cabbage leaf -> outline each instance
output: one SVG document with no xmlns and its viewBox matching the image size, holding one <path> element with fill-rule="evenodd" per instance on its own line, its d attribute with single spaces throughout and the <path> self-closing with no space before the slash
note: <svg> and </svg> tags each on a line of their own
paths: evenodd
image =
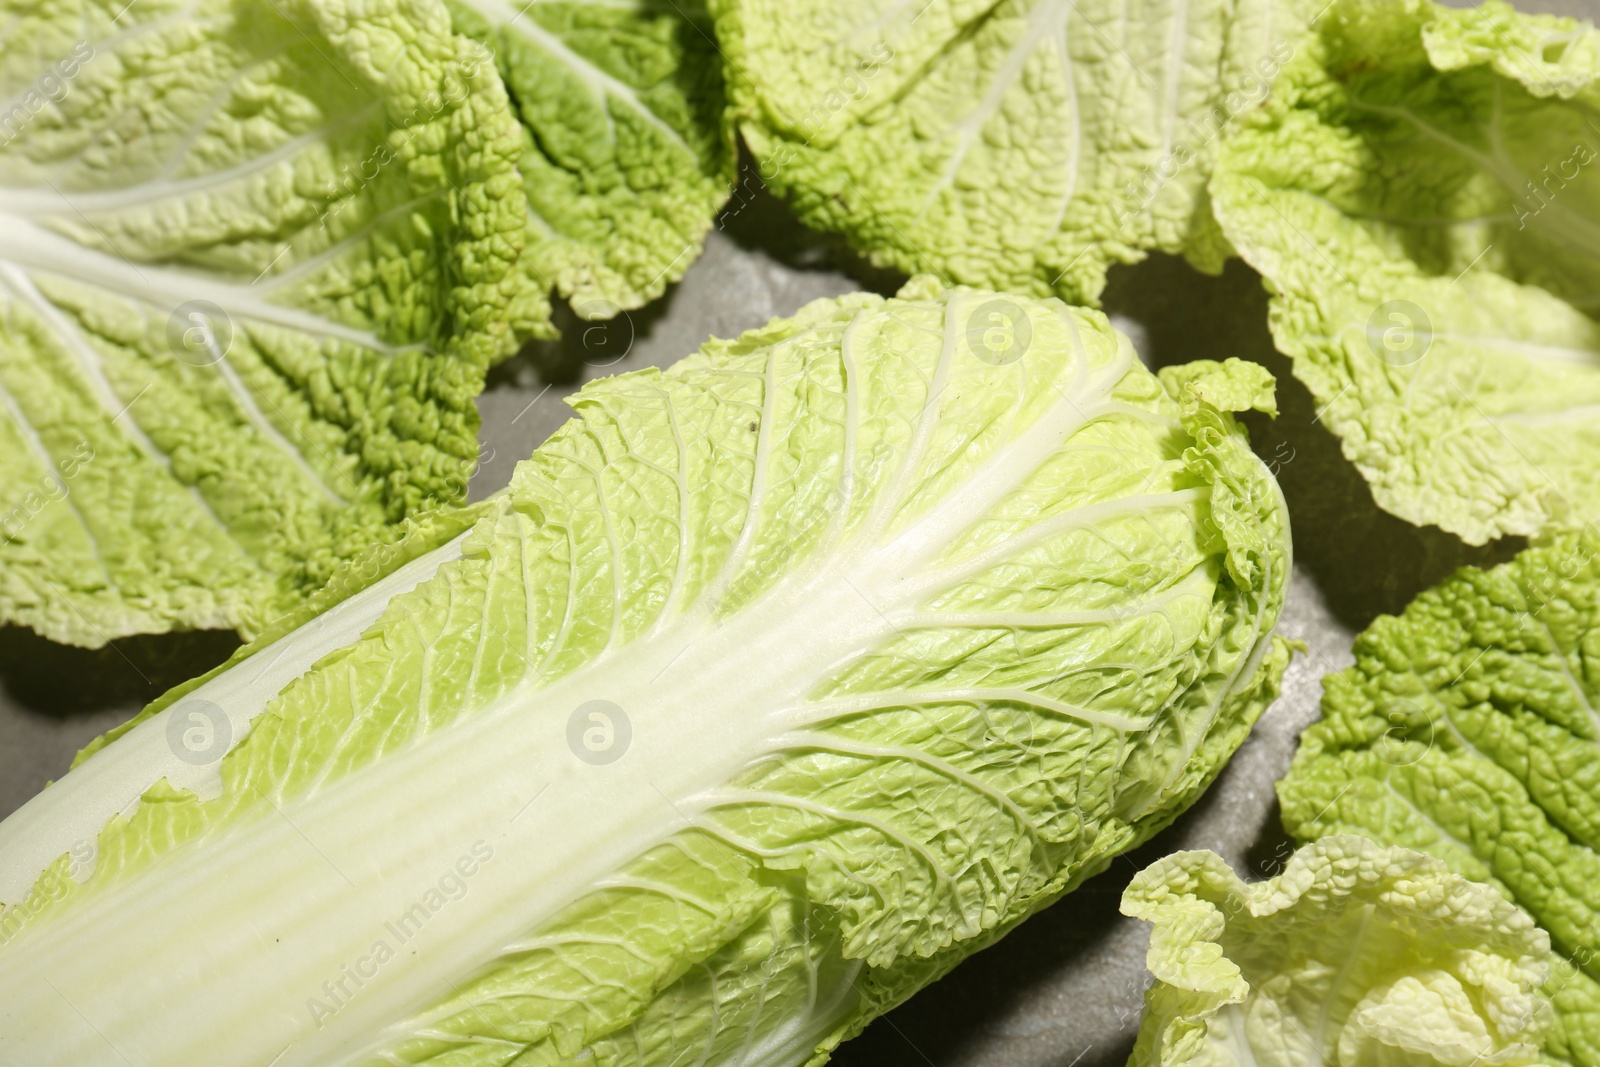
<svg viewBox="0 0 1600 1067">
<path fill-rule="evenodd" d="M 1301 841 L 1335 833 L 1361 833 L 1387 844 L 1432 853 L 1465 877 L 1490 883 L 1528 911 L 1549 934 L 1559 955 L 1549 986 L 1557 1017 L 1544 1051 L 1553 1060 L 1586 1065 L 1600 1064 L 1600 762 L 1595 759 L 1600 728 L 1600 539 L 1589 533 L 1561 535 L 1489 571 L 1467 568 L 1415 600 L 1400 617 L 1382 617 L 1356 640 L 1356 666 L 1326 677 L 1322 721 L 1306 729 L 1289 774 L 1278 786 L 1286 828 Z"/>
<path fill-rule="evenodd" d="M 657 297 L 697 259 L 705 236 L 734 186 L 735 151 L 725 112 L 721 64 L 707 14 L 695 0 L 539 0 L 449 0 L 457 29 L 490 46 L 524 131 L 518 163 L 530 209 L 530 234 L 524 268 L 566 297 L 581 319 L 609 318 Z"/>
<path fill-rule="evenodd" d="M 236 628 L 248 635 L 323 583 L 366 545 L 394 537 L 403 518 L 462 500 L 477 452 L 475 400 L 488 365 L 549 324 L 546 297 L 521 268 L 527 225 L 517 166 L 521 134 L 487 50 L 451 30 L 447 11 L 433 0 L 81 3 L 46 5 L 0 2 L 0 362 L 0 622 L 25 624 L 56 640 L 96 647 L 123 634 L 190 628 Z"/>
<path fill-rule="evenodd" d="M 1552 1014 L 1540 991 L 1549 973 L 1549 938 L 1527 915 L 1488 886 L 1456 875 L 1438 858 L 1349 835 L 1319 839 L 1291 855 L 1280 875 L 1247 885 L 1214 852 L 1181 852 L 1163 858 L 1138 874 L 1123 895 L 1123 913 L 1152 923 L 1148 965 L 1155 978 L 1129 1067 L 1297 1067 L 1332 1063 L 1342 1067 L 1516 1065 L 1540 1062 L 1540 1042 Z"/>
<path fill-rule="evenodd" d="M 1600 33 L 1571 19 L 1518 14 L 1500 0 L 1459 12 L 1422 0 L 1337 0 L 1283 74 L 1267 107 L 1246 117 L 1223 143 L 1210 189 L 1225 236 L 1272 289 L 1271 326 L 1276 342 L 1318 401 L 1321 421 L 1340 437 L 1344 453 L 1365 475 L 1380 507 L 1417 524 L 1436 524 L 1472 543 L 1600 517 L 1600 326 L 1593 317 L 1600 308 Z"/>
<path fill-rule="evenodd" d="M 262 1066 L 805 1063 L 1167 824 L 1208 785 L 1274 694 L 1289 652 L 1271 635 L 1292 563 L 1282 495 L 1223 405 L 1270 407 L 1271 377 L 1252 363 L 1199 364 L 1158 382 L 1099 313 L 921 280 L 890 300 L 863 293 L 821 302 L 677 363 L 589 384 L 571 400 L 577 416 L 526 460 L 469 531 L 419 524 L 401 552 L 373 560 L 373 582 L 293 630 L 270 634 L 94 752 L 0 827 L 0 1048 L 35 1067 L 138 1061 Z"/>
<path fill-rule="evenodd" d="M 1219 269 L 1227 249 L 1216 233 L 1205 186 L 1219 134 L 1262 101 L 1318 5 L 1306 0 L 917 0 L 841 0 L 799 5 L 779 0 L 712 0 L 736 117 L 764 181 L 786 195 L 805 223 L 842 234 L 880 265 L 933 273 L 951 281 L 1093 302 L 1101 292 L 1109 264 L 1136 261 L 1152 250 L 1185 254 L 1206 269 Z"/>
</svg>

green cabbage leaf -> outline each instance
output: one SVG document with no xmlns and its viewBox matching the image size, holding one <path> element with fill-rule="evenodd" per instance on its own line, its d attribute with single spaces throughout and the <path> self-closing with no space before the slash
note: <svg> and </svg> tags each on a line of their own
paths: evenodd
<svg viewBox="0 0 1600 1067">
<path fill-rule="evenodd" d="M 1518 14 L 1500 0 L 1469 10 L 1450 10 L 1426 0 L 1337 0 L 1284 71 L 1266 108 L 1246 116 L 1221 147 L 1210 191 L 1223 233 L 1272 290 L 1271 326 L 1276 342 L 1318 401 L 1320 417 L 1367 480 L 1380 507 L 1417 524 L 1436 524 L 1472 543 L 1600 517 L 1600 304 L 1600 32 L 1570 19 Z"/>
<path fill-rule="evenodd" d="M 1301 841 L 1336 833 L 1361 833 L 1383 843 L 1433 853 L 1464 877 L 1489 883 L 1527 910 L 1548 933 L 1558 954 L 1548 988 L 1557 1014 L 1544 1054 L 1556 1062 L 1600 1064 L 1600 759 L 1600 544 L 1588 533 L 1556 537 L 1491 570 L 1466 569 L 1416 599 L 1400 617 L 1380 617 L 1355 643 L 1355 667 L 1326 677 L 1322 721 L 1306 729 L 1289 774 L 1278 786 L 1285 825 Z"/>
<path fill-rule="evenodd" d="M 95 647 L 124 634 L 191 628 L 236 628 L 248 635 L 319 587 L 368 545 L 393 538 L 405 518 L 462 500 L 477 453 L 475 403 L 487 366 L 549 323 L 546 296 L 521 267 L 528 219 L 517 166 L 521 133 L 487 50 L 452 31 L 447 11 L 431 0 L 40 4 L 0 2 L 0 550 L 0 622 L 24 624 L 55 640 Z"/>
<path fill-rule="evenodd" d="M 1148 964 L 1156 982 L 1146 994 L 1146 1009 L 1129 1067 L 1291 1067 L 1326 1064 L 1354 1067 L 1512 1065 L 1537 1063 L 1552 1011 L 1540 991 L 1549 974 L 1550 939 L 1526 914 L 1490 887 L 1452 873 L 1440 859 L 1352 835 L 1325 837 L 1294 852 L 1278 876 L 1247 885 L 1214 852 L 1179 852 L 1139 872 L 1123 896 L 1122 911 L 1152 924 Z"/>
<path fill-rule="evenodd" d="M 725 114 L 722 67 L 707 13 L 695 0 L 539 0 L 449 0 L 457 29 L 491 48 L 524 131 L 518 164 L 529 205 L 530 232 L 524 266 L 547 290 L 553 285 L 583 319 L 608 318 L 660 296 L 698 256 L 712 222 L 734 188 L 735 150 Z"/>
<path fill-rule="evenodd" d="M 399 548 L 362 557 L 371 570 L 153 709 L 0 825 L 0 1048 L 31 1067 L 152 1062 L 231 1066 L 818 1063 L 835 1044 L 1167 824 L 1209 784 L 1275 693 L 1289 650 L 1272 634 L 1292 562 L 1282 495 L 1226 407 L 1270 407 L 1271 377 L 1252 363 L 1198 364 L 1158 381 L 1099 313 L 920 279 L 890 300 L 863 293 L 817 303 L 733 340 L 714 340 L 677 365 L 593 382 L 571 399 L 576 414 L 474 515 L 414 524 Z"/>
<path fill-rule="evenodd" d="M 880 265 L 936 274 L 950 281 L 1092 302 L 1101 292 L 1109 264 L 1139 260 L 1151 250 L 1187 255 L 1205 269 L 1218 269 L 1227 251 L 1213 221 L 1205 184 L 1219 136 L 1242 114 L 1260 105 L 1318 5 L 1305 0 L 927 0 L 833 0 L 805 5 L 771 0 L 712 0 L 718 37 L 726 57 L 733 109 L 764 181 L 786 195 L 805 223 L 842 234 Z"/>
</svg>

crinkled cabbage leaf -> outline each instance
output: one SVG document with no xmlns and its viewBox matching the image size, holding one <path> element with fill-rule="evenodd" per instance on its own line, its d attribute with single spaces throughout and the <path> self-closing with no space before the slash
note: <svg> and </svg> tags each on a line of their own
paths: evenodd
<svg viewBox="0 0 1600 1067">
<path fill-rule="evenodd" d="M 1518 14 L 1499 0 L 1462 12 L 1421 0 L 1337 0 L 1284 72 L 1267 107 L 1244 118 L 1224 142 L 1210 189 L 1223 232 L 1272 289 L 1271 326 L 1276 342 L 1319 402 L 1322 422 L 1341 438 L 1345 454 L 1366 475 L 1379 506 L 1414 523 L 1438 525 L 1472 543 L 1600 517 L 1600 308 L 1600 33 L 1569 19 Z"/>
<path fill-rule="evenodd" d="M 1591 533 L 1554 538 L 1489 571 L 1468 568 L 1418 597 L 1400 617 L 1382 617 L 1356 640 L 1356 666 L 1326 678 L 1322 721 L 1306 730 L 1289 774 L 1278 786 L 1285 824 L 1302 841 L 1333 833 L 1362 833 L 1385 843 L 1433 853 L 1465 877 L 1489 882 L 1528 911 L 1549 934 L 1559 955 L 1549 984 L 1557 1019 L 1544 1051 L 1553 1060 L 1586 1065 L 1600 1064 L 1600 762 L 1600 540 Z"/>
<path fill-rule="evenodd" d="M 489 45 L 524 130 L 518 163 L 530 209 L 530 234 L 524 268 L 566 297 L 582 319 L 609 318 L 657 297 L 696 260 L 714 218 L 733 189 L 735 152 L 725 113 L 722 67 L 707 14 L 696 0 L 539 0 L 449 0 L 457 29 Z"/>
<path fill-rule="evenodd" d="M 1325 837 L 1294 852 L 1278 876 L 1247 885 L 1214 852 L 1181 852 L 1161 859 L 1137 875 L 1123 896 L 1123 913 L 1152 923 L 1148 965 L 1154 979 L 1129 1067 L 1299 1067 L 1334 1063 L 1342 1067 L 1516 1065 L 1540 1062 L 1540 1044 L 1552 1012 L 1539 990 L 1549 974 L 1549 938 L 1526 914 L 1490 887 L 1453 873 L 1435 857 L 1349 835 Z"/>
<path fill-rule="evenodd" d="M 452 31 L 447 11 L 433 0 L 309 0 L 38 4 L 9 0 L 0 14 L 0 468 L 0 622 L 22 623 L 55 640 L 94 646 L 124 634 L 187 628 L 237 628 L 247 635 L 318 587 L 367 545 L 394 537 L 403 518 L 462 500 L 477 451 L 475 398 L 488 364 L 549 321 L 545 294 L 522 271 L 527 217 L 517 165 L 521 135 L 487 50 Z"/>
<path fill-rule="evenodd" d="M 1224 405 L 1271 406 L 1271 377 L 1252 363 L 1198 364 L 1158 381 L 1099 313 L 917 279 L 894 300 L 863 294 L 818 302 L 734 340 L 713 340 L 680 364 L 591 383 L 571 400 L 577 416 L 528 459 L 469 532 L 417 527 L 411 550 L 375 563 L 375 580 L 296 629 L 271 635 L 101 748 L 0 826 L 0 1045 L 34 1067 L 117 1063 L 118 1048 L 149 1061 L 249 1067 L 357 1064 L 797 1064 L 813 1059 L 1166 824 L 1212 780 L 1276 690 L 1288 649 L 1271 635 L 1292 563 L 1282 496 Z"/>
<path fill-rule="evenodd" d="M 736 114 L 764 181 L 788 196 L 804 222 L 843 234 L 877 263 L 910 272 L 929 271 L 955 282 L 1094 301 L 1111 263 L 1136 261 L 1152 250 L 1186 254 L 1199 265 L 1217 270 L 1227 248 L 1216 233 L 1205 186 L 1217 140 L 1240 115 L 1259 105 L 1318 5 L 1305 0 L 986 0 L 982 2 L 880 0 L 795 4 L 779 0 L 712 0 Z"/>
</svg>

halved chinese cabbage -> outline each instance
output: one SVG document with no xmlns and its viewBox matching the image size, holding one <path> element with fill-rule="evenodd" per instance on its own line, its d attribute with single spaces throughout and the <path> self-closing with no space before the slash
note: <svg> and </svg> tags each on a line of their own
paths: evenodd
<svg viewBox="0 0 1600 1067">
<path fill-rule="evenodd" d="M 577 416 L 534 453 L 468 534 L 431 526 L 373 568 L 381 580 L 172 697 L 0 826 L 0 1048 L 35 1067 L 141 1061 L 249 1067 L 356 1064 L 794 1064 L 813 1059 L 1166 824 L 1207 786 L 1274 694 L 1288 651 L 1272 634 L 1291 564 L 1282 496 L 1227 410 L 1272 405 L 1270 377 L 1251 363 L 1195 364 L 1156 379 L 1099 313 L 915 279 L 895 300 L 864 294 L 823 301 L 676 364 L 593 383 L 572 399 Z"/>
</svg>

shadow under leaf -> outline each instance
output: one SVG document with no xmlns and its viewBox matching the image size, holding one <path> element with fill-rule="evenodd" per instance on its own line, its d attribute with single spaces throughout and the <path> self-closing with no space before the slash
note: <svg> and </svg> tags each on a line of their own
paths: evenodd
<svg viewBox="0 0 1600 1067">
<path fill-rule="evenodd" d="M 486 391 L 497 387 L 522 385 L 530 367 L 540 382 L 557 386 L 575 385 L 583 381 L 585 366 L 604 368 L 617 363 L 627 355 L 637 338 L 647 335 L 657 320 L 667 313 L 677 289 L 676 283 L 667 288 L 663 296 L 638 309 L 621 311 L 606 319 L 591 319 L 580 316 L 568 301 L 556 299 L 552 307 L 552 319 L 560 335 L 552 340 L 533 340 L 526 343 L 516 355 L 490 369 L 486 383 Z"/>
<path fill-rule="evenodd" d="M 737 178 L 728 202 L 714 224 L 742 248 L 756 250 L 788 267 L 806 270 L 833 270 L 851 277 L 867 290 L 887 296 L 896 293 L 908 276 L 896 269 L 877 266 L 854 250 L 843 236 L 810 229 L 797 220 L 786 203 L 772 191 L 747 147 L 741 143 Z"/>
<path fill-rule="evenodd" d="M 122 637 L 100 649 L 88 649 L 54 643 L 21 626 L 0 627 L 0 684 L 11 699 L 33 713 L 59 718 L 100 711 L 111 706 L 130 704 L 141 706 L 180 683 L 207 671 L 225 660 L 241 643 L 233 631 L 210 631 Z"/>
</svg>

